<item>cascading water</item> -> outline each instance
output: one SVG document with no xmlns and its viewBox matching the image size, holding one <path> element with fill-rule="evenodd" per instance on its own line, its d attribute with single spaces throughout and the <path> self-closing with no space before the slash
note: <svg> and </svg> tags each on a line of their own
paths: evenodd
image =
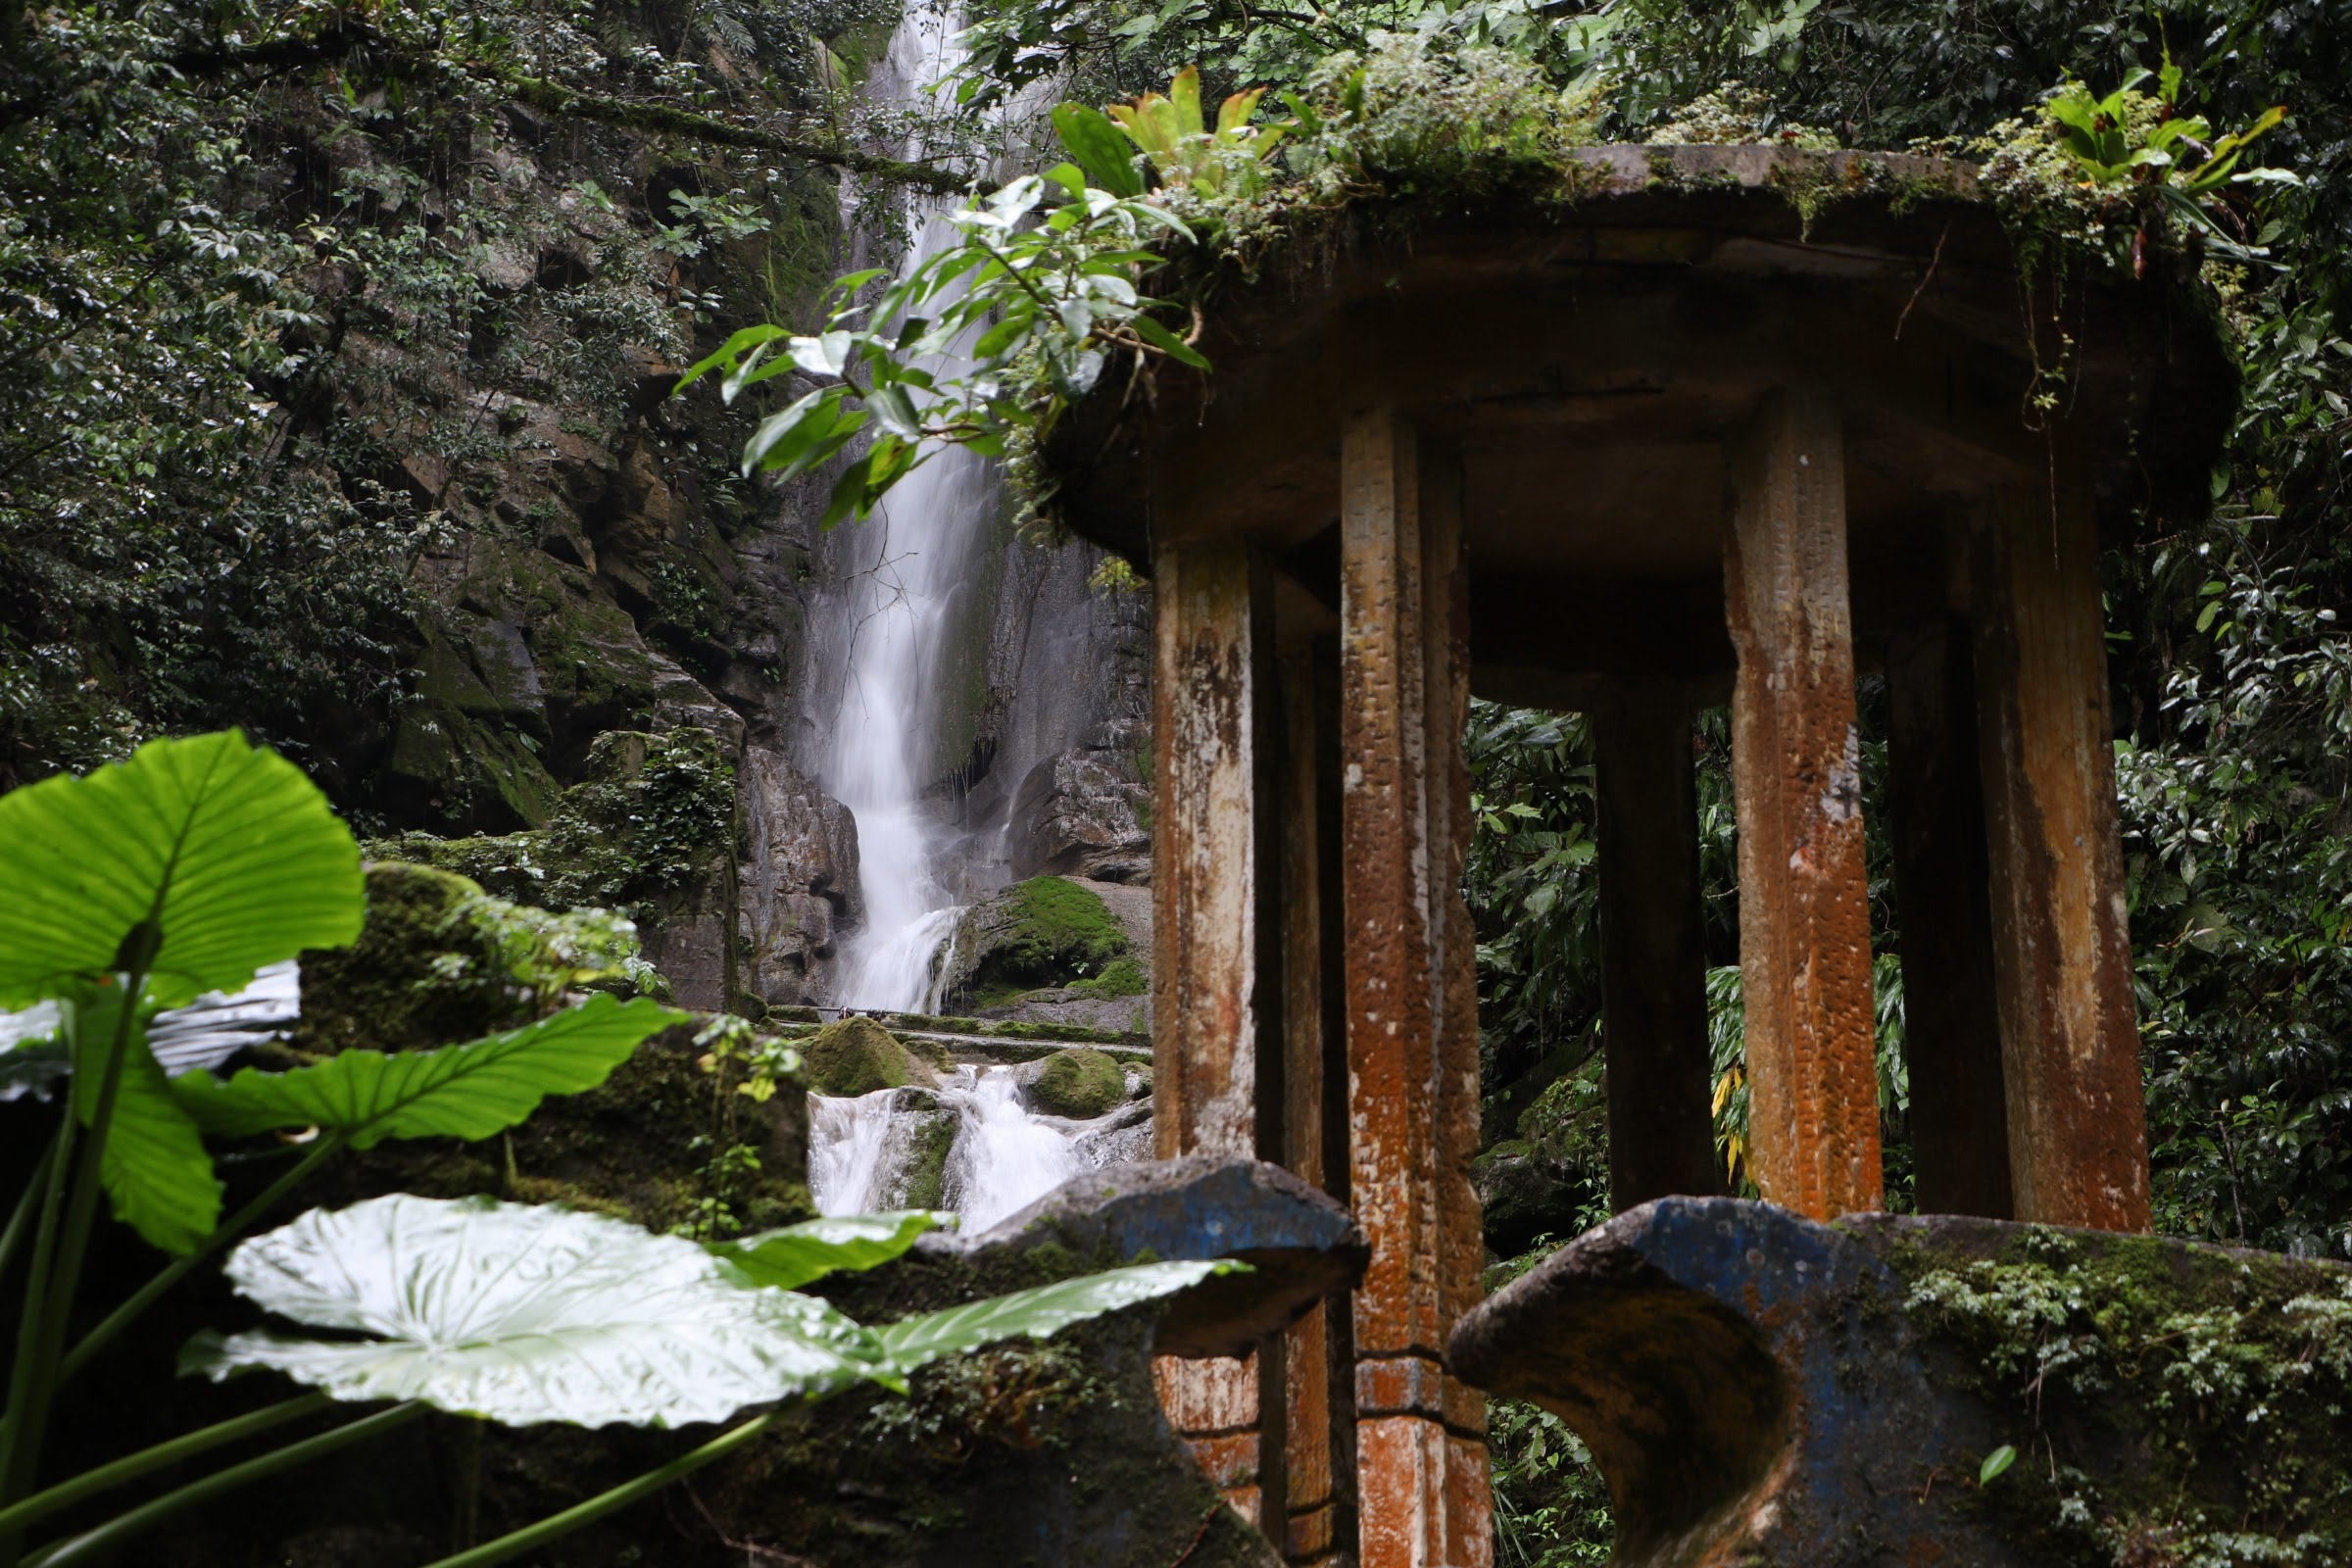
<svg viewBox="0 0 2352 1568">
<path fill-rule="evenodd" d="M 933 1011 L 944 948 L 951 942 L 959 910 L 951 882 L 975 879 L 941 874 L 951 834 L 925 794 L 939 776 L 945 702 L 966 688 L 968 671 L 946 666 L 971 613 L 977 553 L 988 544 L 999 500 L 990 465 L 960 447 L 936 452 L 892 491 L 874 520 L 847 531 L 848 591 L 835 603 L 833 634 L 842 653 L 842 682 L 820 767 L 829 792 L 851 809 L 857 823 L 864 926 L 844 951 L 833 993 L 838 1004 L 867 1011 Z M 1015 1068 L 963 1064 L 933 1087 L 882 1090 L 855 1099 L 810 1095 L 810 1184 L 820 1211 L 831 1215 L 905 1207 L 927 1158 L 944 1203 L 976 1232 L 1019 1210 L 1079 1172 L 1148 1153 L 1149 1102 L 1136 1101 L 1093 1121 L 1074 1121 L 1030 1110 Z M 870 84 L 879 98 L 907 105 L 950 67 L 956 18 L 909 5 Z M 906 208 L 910 268 L 956 240 L 945 200 L 920 197 Z"/>
<path fill-rule="evenodd" d="M 953 1119 L 951 1141 L 938 1166 L 943 1205 L 960 1216 L 966 1234 L 986 1230 L 1080 1173 L 1148 1156 L 1151 1137 L 1149 1101 L 1133 1100 L 1103 1116 L 1081 1121 L 1036 1112 L 1023 1103 L 1018 1070 L 1001 1065 L 959 1065 L 936 1088 L 885 1089 L 855 1098 L 810 1096 L 810 1189 L 822 1214 L 873 1212 L 906 1206 L 934 1118 Z"/>
<path fill-rule="evenodd" d="M 942 659 L 952 624 L 969 590 L 970 564 L 997 506 L 995 475 L 986 461 L 959 447 L 947 447 L 899 483 L 871 521 L 853 531 L 847 668 L 831 731 L 825 771 L 830 792 L 853 811 L 858 830 L 865 925 L 844 955 L 834 994 L 842 1004 L 868 1010 L 929 1010 L 941 948 L 954 928 L 957 907 L 934 865 L 942 834 L 923 807 L 944 702 Z M 911 5 L 894 34 L 874 86 L 879 94 L 907 103 L 952 64 L 955 15 L 935 16 Z M 906 211 L 912 239 L 909 268 L 956 241 L 946 198 L 919 197 Z"/>
</svg>

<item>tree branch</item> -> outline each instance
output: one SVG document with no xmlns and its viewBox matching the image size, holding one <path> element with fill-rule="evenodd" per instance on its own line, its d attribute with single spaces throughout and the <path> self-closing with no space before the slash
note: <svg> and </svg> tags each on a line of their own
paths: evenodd
<svg viewBox="0 0 2352 1568">
<path fill-rule="evenodd" d="M 553 114 L 637 129 L 672 132 L 714 144 L 773 152 L 944 193 L 961 191 L 969 181 L 966 173 L 865 153 L 836 144 L 812 141 L 653 102 L 586 94 L 538 77 L 492 76 L 491 80 L 520 101 Z"/>
<path fill-rule="evenodd" d="M 550 114 L 635 129 L 672 133 L 708 143 L 762 151 L 847 170 L 941 193 L 960 192 L 969 182 L 969 173 L 872 154 L 835 142 L 814 140 L 661 103 L 589 93 L 480 62 L 444 61 L 483 84 Z M 203 78 L 255 69 L 281 71 L 369 52 L 382 61 L 421 66 L 427 62 L 405 52 L 375 28 L 346 20 L 315 33 L 284 35 L 252 43 L 220 44 L 182 50 L 169 60 L 173 71 L 183 77 Z M 65 98 L 67 85 L 52 75 L 40 85 L 0 102 L 0 131 L 6 131 L 48 111 Z M 6 13 L 18 0 L 0 0 L 0 14 Z"/>
</svg>

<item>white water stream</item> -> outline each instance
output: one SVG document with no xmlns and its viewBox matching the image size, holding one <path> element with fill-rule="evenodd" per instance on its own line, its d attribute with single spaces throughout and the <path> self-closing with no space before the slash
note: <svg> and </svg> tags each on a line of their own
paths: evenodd
<svg viewBox="0 0 2352 1568">
<path fill-rule="evenodd" d="M 985 645 L 968 634 L 979 551 L 987 548 L 999 497 L 991 466 L 959 447 L 936 453 L 893 490 L 874 519 L 847 530 L 850 575 L 833 632 L 846 646 L 846 669 L 822 763 L 826 786 L 856 817 L 865 923 L 845 948 L 834 988 L 836 1004 L 863 1011 L 937 1011 L 941 969 L 960 912 L 943 861 L 950 834 L 927 795 L 954 760 L 938 756 L 947 701 L 968 690 L 971 671 L 954 666 L 953 649 Z M 884 1090 L 852 1100 L 810 1095 L 810 1186 L 821 1213 L 840 1214 L 902 1208 L 950 1136 L 939 1176 L 940 1204 L 960 1214 L 966 1232 L 984 1231 L 1083 1171 L 1150 1155 L 1149 1102 L 1131 1102 L 1102 1117 L 1078 1122 L 1031 1110 L 1024 1102 L 1016 1068 L 962 1065 L 934 1088 Z M 958 18 L 911 0 L 871 81 L 876 97 L 907 105 L 951 67 Z M 946 219 L 953 199 L 917 197 L 905 209 L 912 267 L 956 240 Z"/>
<path fill-rule="evenodd" d="M 1016 1068 L 960 1065 L 936 1089 L 885 1089 L 853 1099 L 810 1095 L 810 1186 L 820 1212 L 827 1214 L 873 1212 L 907 1206 L 910 1183 L 922 1173 L 924 1133 L 936 1116 L 954 1118 L 953 1138 L 942 1167 L 941 1204 L 960 1216 L 965 1234 L 977 1233 L 1009 1216 L 1082 1172 L 1150 1156 L 1150 1102 L 1138 1099 L 1092 1120 L 1074 1120 L 1030 1110 L 1023 1102 Z"/>
<path fill-rule="evenodd" d="M 844 953 L 834 994 L 839 1004 L 864 1010 L 932 1011 L 940 955 L 956 924 L 956 906 L 936 865 L 943 835 L 922 795 L 941 769 L 934 754 L 947 691 L 960 691 L 966 671 L 941 667 L 959 612 L 968 609 L 973 559 L 997 505 L 995 477 L 988 463 L 958 446 L 936 453 L 896 487 L 871 520 L 852 528 L 847 670 L 828 742 L 826 774 L 829 792 L 851 808 L 857 822 L 865 924 Z M 907 104 L 952 67 L 958 18 L 910 3 L 874 78 L 876 94 Z M 911 268 L 956 240 L 946 217 L 956 199 L 922 195 L 911 198 L 905 215 L 913 240 L 906 265 Z"/>
</svg>

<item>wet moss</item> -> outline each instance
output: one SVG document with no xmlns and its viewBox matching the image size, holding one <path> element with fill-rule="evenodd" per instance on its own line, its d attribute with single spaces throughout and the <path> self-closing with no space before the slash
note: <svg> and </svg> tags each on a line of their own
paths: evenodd
<svg viewBox="0 0 2352 1568">
<path fill-rule="evenodd" d="M 896 1198 L 896 1203 L 906 1208 L 945 1208 L 948 1165 L 959 1127 L 959 1117 L 952 1111 L 940 1110 L 922 1116 L 912 1130 L 903 1191 Z"/>
<path fill-rule="evenodd" d="M 1931 1375 L 2013 1416 L 2019 1463 L 1981 1491 L 1978 1502 L 2028 1560 L 2091 1568 L 2230 1568 L 2239 1564 L 2333 1565 L 2352 1555 L 2352 1458 L 2341 1438 L 2352 1397 L 2352 1275 L 2279 1256 L 2028 1227 L 1994 1256 L 1954 1256 L 1924 1241 L 1897 1249 L 1890 1259 L 1907 1283 L 1910 1315 L 1931 1336 Z"/>
<path fill-rule="evenodd" d="M 915 1079 L 915 1069 L 906 1049 L 881 1025 L 868 1017 L 852 1015 L 821 1027 L 802 1048 L 808 1088 L 827 1096 L 850 1097 L 905 1086 Z"/>
<path fill-rule="evenodd" d="M 554 968 L 528 943 L 512 940 L 505 915 L 514 906 L 491 900 L 468 878 L 425 866 L 394 863 L 369 865 L 366 879 L 368 911 L 361 937 L 352 947 L 306 955 L 302 969 L 302 1020 L 292 1040 L 297 1051 L 326 1054 L 358 1047 L 389 1051 L 456 1042 L 522 1023 L 544 1009 L 543 982 Z"/>
<path fill-rule="evenodd" d="M 426 864 L 464 874 L 502 896 L 553 908 L 611 907 L 640 921 L 659 920 L 672 903 L 726 870 L 735 845 L 734 778 L 718 737 L 704 729 L 683 728 L 660 735 L 612 730 L 598 736 L 588 752 L 584 781 L 562 793 L 542 828 L 509 834 L 447 838 L 415 832 L 365 845 L 368 855 Z"/>
<path fill-rule="evenodd" d="M 1149 989 L 1148 977 L 1140 961 L 1130 956 L 1113 960 L 1097 975 L 1071 983 L 1068 989 L 1085 995 L 1105 998 L 1119 998 L 1145 995 Z"/>
<path fill-rule="evenodd" d="M 1119 1063 L 1102 1053 L 1080 1047 L 1057 1052 L 1047 1058 L 1029 1089 L 1030 1096 L 1043 1111 L 1074 1119 L 1089 1119 L 1102 1115 L 1126 1100 L 1125 1074 Z"/>
</svg>

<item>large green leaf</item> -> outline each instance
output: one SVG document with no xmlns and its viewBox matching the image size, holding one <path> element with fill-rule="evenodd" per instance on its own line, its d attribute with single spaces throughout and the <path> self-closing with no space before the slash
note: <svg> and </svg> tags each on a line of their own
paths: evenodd
<svg viewBox="0 0 2352 1568">
<path fill-rule="evenodd" d="M 710 1250 L 731 1263 L 753 1284 L 790 1290 L 837 1271 L 865 1271 L 902 1255 L 924 1233 L 954 1225 L 955 1215 L 925 1210 L 907 1210 L 869 1215 L 824 1217 L 732 1241 L 706 1244 Z"/>
<path fill-rule="evenodd" d="M 22 1005 L 54 994 L 68 979 L 110 971 L 133 929 L 153 917 L 161 933 L 148 996 L 160 1007 L 182 1004 L 208 990 L 237 990 L 261 965 L 356 939 L 364 912 L 360 861 L 354 840 L 316 788 L 290 762 L 232 732 L 148 743 L 126 760 L 79 777 L 55 777 L 0 797 L 0 1006 Z"/>
<path fill-rule="evenodd" d="M 101 1175 L 116 1216 L 159 1249 L 184 1256 L 211 1235 L 220 1219 L 221 1189 L 196 1124 L 175 1101 L 170 1081 L 149 1049 L 136 1015 L 131 1021 L 101 1162 Z M 121 988 L 86 986 L 73 1003 L 74 1021 L 73 1090 L 76 1115 L 85 1127 L 91 1124 L 122 1009 Z"/>
<path fill-rule="evenodd" d="M 891 1365 L 904 1374 L 943 1357 L 1013 1337 L 1048 1337 L 1070 1325 L 1172 1295 L 1213 1275 L 1244 1270 L 1248 1266 L 1233 1260 L 1182 1260 L 1130 1266 L 910 1317 L 874 1331 Z"/>
<path fill-rule="evenodd" d="M 1094 185 L 1122 197 L 1138 196 L 1144 192 L 1144 180 L 1134 166 L 1134 148 L 1106 116 L 1097 109 L 1067 101 L 1054 110 L 1051 119 L 1058 137 Z"/>
<path fill-rule="evenodd" d="M 172 1081 L 172 1092 L 206 1131 L 217 1136 L 246 1136 L 287 1127 L 312 1126 L 348 1135 L 356 1147 L 367 1148 L 385 1138 L 453 1137 L 474 1141 L 520 1123 L 549 1096 L 596 1088 L 648 1035 L 689 1016 L 641 998 L 623 1003 L 602 994 L 575 1007 L 504 1034 L 438 1050 L 392 1054 L 353 1050 L 314 1065 L 274 1074 L 248 1068 L 225 1080 L 198 1071 Z"/>
<path fill-rule="evenodd" d="M 235 1249 L 223 1270 L 239 1291 L 268 1309 L 316 1328 L 371 1335 L 368 1340 L 304 1340 L 265 1332 L 198 1340 L 183 1358 L 183 1368 L 220 1378 L 244 1368 L 270 1367 L 346 1400 L 421 1399 L 441 1409 L 516 1424 L 673 1426 L 723 1419 L 744 1407 L 890 1376 L 871 1334 L 815 1298 L 743 1285 L 724 1262 L 684 1239 L 655 1235 L 618 1219 L 568 1209 L 391 1195 L 336 1211 L 317 1210 Z"/>
</svg>

